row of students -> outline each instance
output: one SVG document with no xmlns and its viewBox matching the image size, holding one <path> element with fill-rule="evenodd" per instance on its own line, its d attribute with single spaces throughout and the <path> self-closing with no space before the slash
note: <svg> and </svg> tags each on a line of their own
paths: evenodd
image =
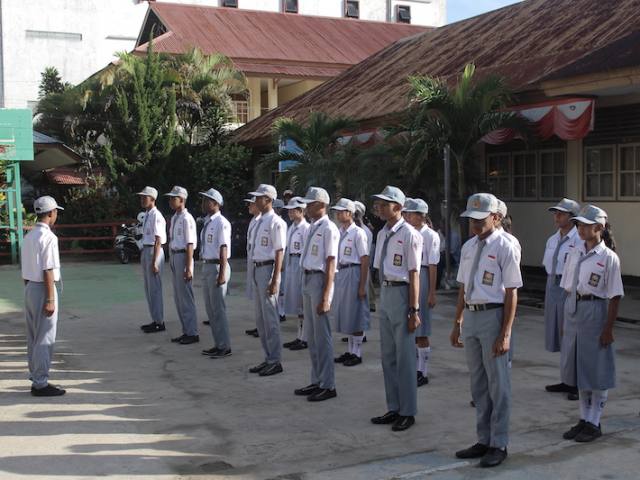
<svg viewBox="0 0 640 480">
<path fill-rule="evenodd" d="M 258 212 L 248 230 L 248 262 L 257 326 L 265 356 L 264 361 L 249 370 L 264 377 L 282 372 L 280 330 L 277 300 L 285 252 L 289 274 L 300 279 L 302 303 L 296 293 L 291 299 L 291 310 L 302 315 L 311 363 L 311 383 L 293 392 L 316 402 L 336 397 L 333 346 L 329 313 L 333 310 L 340 330 L 352 336 L 356 349 L 368 322 L 366 281 L 369 242 L 365 233 L 352 223 L 356 203 L 343 198 L 334 206 L 341 229 L 328 219 L 330 197 L 323 188 L 311 187 L 304 198 L 292 199 L 287 206 L 292 212 L 292 230 L 272 210 L 277 190 L 269 185 L 259 185 L 250 202 Z M 619 260 L 614 251 L 606 212 L 590 204 L 579 210 L 576 203 L 565 199 L 552 208 L 559 231 L 546 247 L 545 266 L 548 270 L 546 332 L 547 346 L 561 351 L 561 377 L 564 384 L 578 389 L 580 396 L 580 421 L 562 436 L 582 443 L 594 440 L 602 434 L 600 421 L 610 388 L 615 387 L 615 368 L 613 327 L 623 290 Z M 508 361 L 517 302 L 517 291 L 522 285 L 520 266 L 521 248 L 513 236 L 501 229 L 507 207 L 491 194 L 472 194 L 461 217 L 468 218 L 473 237 L 463 245 L 457 278 L 460 286 L 451 339 L 452 346 L 465 348 L 477 418 L 477 444 L 456 453 L 459 458 L 481 458 L 481 467 L 498 466 L 507 456 L 511 402 L 511 382 Z M 429 330 L 419 330 L 435 303 L 432 280 L 437 258 L 424 253 L 427 242 L 438 252 L 436 237 L 423 227 L 429 210 L 420 199 L 406 199 L 401 189 L 389 186 L 373 197 L 376 214 L 386 223 L 377 236 L 374 265 L 380 277 L 380 334 L 387 413 L 371 419 L 374 424 L 392 424 L 394 432 L 411 428 L 417 409 L 416 341 L 420 366 L 421 337 L 428 342 Z M 64 390 L 48 384 L 48 373 L 55 336 L 57 309 L 56 281 L 60 280 L 57 239 L 50 230 L 61 207 L 49 196 L 34 202 L 39 224 L 25 238 L 22 257 L 28 336 L 29 365 L 33 396 L 64 395 Z M 230 226 L 219 211 L 224 202 L 220 193 L 212 189 L 201 194 L 207 218 L 200 237 L 200 253 L 204 264 L 205 303 L 215 343 L 214 348 L 203 352 L 215 358 L 231 354 L 224 298 L 229 275 Z M 173 211 L 170 228 L 171 269 L 178 313 L 184 334 L 173 341 L 183 344 L 198 342 L 192 286 L 194 248 L 198 246 L 193 219 L 184 207 L 187 191 L 177 186 L 168 194 Z M 145 290 L 153 323 L 143 327 L 149 333 L 164 330 L 160 276 L 162 268 L 162 244 L 166 241 L 164 220 L 155 207 L 157 191 L 148 186 L 139 194 L 146 211 L 143 234 Z M 312 222 L 305 226 L 303 211 Z M 333 301 L 338 287 L 339 306 Z M 557 285 L 563 292 L 550 292 Z"/>
</svg>

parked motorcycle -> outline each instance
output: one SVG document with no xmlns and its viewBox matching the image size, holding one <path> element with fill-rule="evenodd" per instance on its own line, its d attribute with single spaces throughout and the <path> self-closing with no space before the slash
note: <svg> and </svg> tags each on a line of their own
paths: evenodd
<svg viewBox="0 0 640 480">
<path fill-rule="evenodd" d="M 133 259 L 137 259 L 140 257 L 143 246 L 142 240 L 144 216 L 144 212 L 142 212 L 137 216 L 138 223 L 133 223 L 128 226 L 124 224 L 121 225 L 119 234 L 116 237 L 114 243 L 114 249 L 117 259 L 123 264 L 127 264 Z"/>
</svg>

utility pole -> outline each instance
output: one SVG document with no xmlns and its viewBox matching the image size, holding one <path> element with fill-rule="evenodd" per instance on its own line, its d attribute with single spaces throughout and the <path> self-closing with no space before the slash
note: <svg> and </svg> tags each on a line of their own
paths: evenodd
<svg viewBox="0 0 640 480">
<path fill-rule="evenodd" d="M 445 228 L 445 276 L 444 289 L 450 289 L 449 280 L 451 276 L 451 183 L 450 160 L 450 146 L 446 145 L 443 152 L 444 164 L 444 191 L 445 195 L 444 206 Z"/>
</svg>

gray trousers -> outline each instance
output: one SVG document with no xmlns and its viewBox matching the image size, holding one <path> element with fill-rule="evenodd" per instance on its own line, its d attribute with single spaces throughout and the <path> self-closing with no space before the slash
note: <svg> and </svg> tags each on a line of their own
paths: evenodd
<svg viewBox="0 0 640 480">
<path fill-rule="evenodd" d="M 500 333 L 503 321 L 503 307 L 491 310 L 474 312 L 465 309 L 464 315 L 463 334 L 467 362 L 470 373 L 471 394 L 476 406 L 478 442 L 492 447 L 503 448 L 508 445 L 508 436 L 511 402 L 511 385 L 510 370 L 508 366 L 508 355 L 493 356 L 493 346 Z"/>
<path fill-rule="evenodd" d="M 184 335 L 193 336 L 198 335 L 197 317 L 196 312 L 195 300 L 192 281 L 186 282 L 184 279 L 184 273 L 186 265 L 187 253 L 172 253 L 170 257 L 170 263 L 172 274 L 172 280 L 174 292 L 174 299 L 178 316 L 182 325 L 182 331 Z"/>
<path fill-rule="evenodd" d="M 27 343 L 28 365 L 33 388 L 43 388 L 47 386 L 49 378 L 49 372 L 52 360 L 56 336 L 58 316 L 58 307 L 51 317 L 46 317 L 43 311 L 46 298 L 46 291 L 45 284 L 41 282 L 29 282 L 25 285 L 25 309 L 27 333 Z M 57 308 L 58 302 L 57 290 L 53 289 Z"/>
<path fill-rule="evenodd" d="M 266 265 L 258 267 L 253 267 L 253 294 L 256 317 L 256 324 L 263 349 L 265 353 L 265 362 L 271 364 L 280 362 L 282 349 L 280 330 L 280 325 L 277 302 L 278 302 L 278 292 L 274 295 L 268 295 L 267 290 L 272 277 L 273 269 L 273 265 Z"/>
<path fill-rule="evenodd" d="M 409 333 L 408 326 L 409 290 L 408 286 L 382 286 L 380 296 L 380 326 L 381 352 L 387 407 L 389 411 L 396 412 L 403 416 L 415 416 L 417 412 L 417 390 L 415 333 Z"/>
<path fill-rule="evenodd" d="M 317 306 L 321 303 L 324 286 L 325 275 L 320 273 L 308 275 L 303 273 L 302 284 L 304 320 L 303 325 L 304 333 L 307 338 L 308 346 L 311 362 L 311 383 L 315 384 L 324 389 L 335 389 L 335 372 L 333 354 L 333 341 L 331 331 L 331 322 L 328 314 L 318 315 Z"/>
<path fill-rule="evenodd" d="M 163 324 L 164 321 L 163 312 L 162 274 L 164 263 L 164 252 L 161 247 L 158 262 L 159 274 L 152 273 L 152 267 L 154 251 L 154 247 L 144 247 L 141 253 L 141 264 L 143 272 L 145 294 L 149 309 L 152 321 L 157 324 Z"/>
<path fill-rule="evenodd" d="M 214 347 L 221 349 L 230 349 L 230 344 L 229 325 L 226 310 L 226 303 L 225 299 L 230 275 L 230 265 L 228 264 L 225 272 L 227 282 L 221 286 L 217 286 L 217 280 L 220 269 L 220 264 L 209 264 L 205 263 L 202 270 L 203 276 L 203 290 L 205 303 L 205 307 L 209 321 L 214 341 Z"/>
</svg>

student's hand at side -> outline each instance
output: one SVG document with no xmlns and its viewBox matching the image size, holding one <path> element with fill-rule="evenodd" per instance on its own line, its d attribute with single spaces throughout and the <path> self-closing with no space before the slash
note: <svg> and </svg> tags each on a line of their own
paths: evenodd
<svg viewBox="0 0 640 480">
<path fill-rule="evenodd" d="M 615 341 L 614 338 L 612 330 L 608 328 L 605 328 L 602 332 L 600 338 L 600 343 L 603 348 L 607 347 L 613 343 Z"/>
<path fill-rule="evenodd" d="M 275 296 L 278 292 L 278 282 L 272 280 L 269 284 L 267 288 L 267 295 L 270 296 Z"/>
<path fill-rule="evenodd" d="M 420 325 L 421 323 L 418 313 L 414 312 L 415 313 L 410 313 L 408 316 L 408 329 L 410 333 L 411 333 L 415 332 Z"/>
<path fill-rule="evenodd" d="M 54 314 L 55 310 L 55 303 L 56 302 L 53 301 L 49 302 L 45 302 L 44 306 L 43 311 L 46 317 L 50 317 Z"/>
<path fill-rule="evenodd" d="M 510 348 L 510 336 L 505 335 L 501 333 L 496 340 L 493 347 L 493 353 L 494 357 L 502 356 L 508 352 Z"/>
<path fill-rule="evenodd" d="M 461 328 L 460 324 L 456 322 L 454 326 L 450 335 L 450 341 L 452 346 L 456 348 L 463 348 L 464 346 L 460 339 L 461 339 Z"/>
<path fill-rule="evenodd" d="M 319 303 L 317 307 L 317 311 L 318 315 L 322 315 L 328 313 L 330 310 L 330 303 L 328 299 L 323 298 L 321 302 Z"/>
<path fill-rule="evenodd" d="M 430 293 L 428 297 L 428 304 L 430 308 L 434 308 L 436 305 L 436 296 L 435 292 L 431 293 Z"/>
<path fill-rule="evenodd" d="M 361 287 L 358 291 L 358 297 L 360 300 L 364 300 L 366 297 L 366 289 L 365 287 Z"/>
</svg>

